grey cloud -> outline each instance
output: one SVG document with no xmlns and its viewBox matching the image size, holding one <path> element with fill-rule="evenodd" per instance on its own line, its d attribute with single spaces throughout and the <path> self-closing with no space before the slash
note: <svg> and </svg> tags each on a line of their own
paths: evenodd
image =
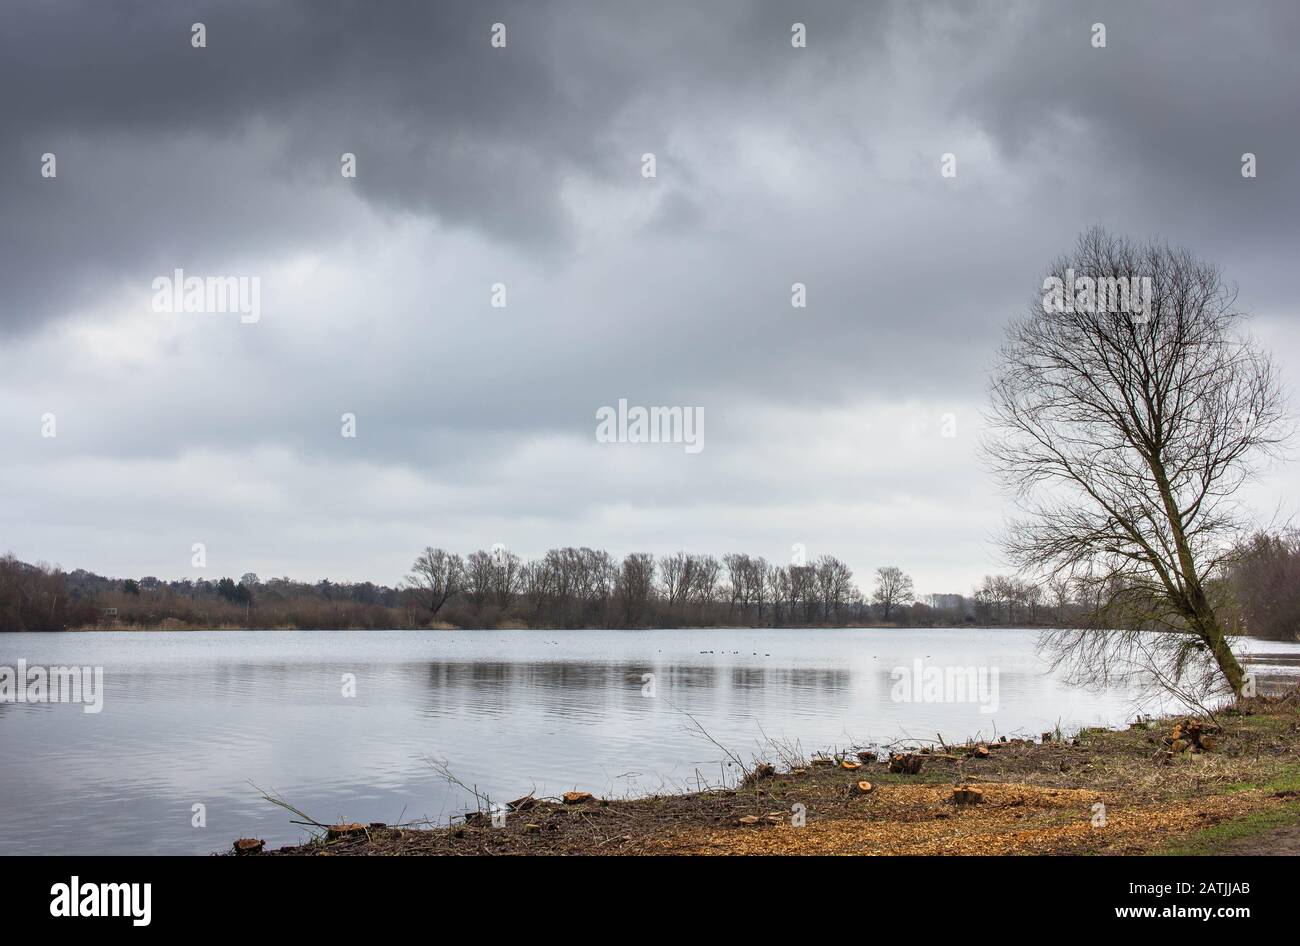
<svg viewBox="0 0 1300 946">
<path fill-rule="evenodd" d="M 321 242 L 311 211 L 258 213 L 262 202 L 289 180 L 308 190 L 339 182 L 339 154 L 356 152 L 363 172 L 350 187 L 392 213 L 426 214 L 449 225 L 479 228 L 497 239 L 547 252 L 565 244 L 569 233 L 558 193 L 566 177 L 578 172 L 613 178 L 634 169 L 636 156 L 614 127 L 628 103 L 697 87 L 706 95 L 739 88 L 743 98 L 769 91 L 793 65 L 787 51 L 789 5 L 729 3 L 703 11 L 688 6 L 653 12 L 638 4 L 503 3 L 489 11 L 478 3 L 223 2 L 168 6 L 17 2 L 0 10 L 0 85 L 15 92 L 5 103 L 0 239 L 9 250 L 1 273 L 14 295 L 2 324 L 32 324 L 70 301 L 63 288 L 85 288 L 166 240 L 171 247 L 201 244 L 219 253 L 244 249 L 248 241 Z M 46 182 L 37 173 L 39 156 L 48 150 L 60 156 L 60 179 Z M 173 150 L 178 137 L 209 150 L 213 159 L 189 161 Z M 488 45 L 490 25 L 499 18 L 508 25 L 509 46 L 499 51 Z M 245 138 L 260 128 L 274 137 L 274 150 L 249 153 Z M 208 26 L 208 49 L 194 50 L 187 41 L 193 20 Z M 840 43 L 844 34 L 827 15 L 822 46 Z M 207 204 L 227 204 L 226 226 Z M 48 270 L 69 276 L 50 288 Z M 229 174 L 211 173 L 217 163 L 235 165 Z"/>
<path fill-rule="evenodd" d="M 1300 18 L 1291 4 L 1143 3 L 535 3 L 18 3 L 0 10 L 0 167 L 0 426 L 22 471 L 110 467 L 121 476 L 89 483 L 45 548 L 52 493 L 16 480 L 10 496 L 26 510 L 3 521 L 19 553 L 77 564 L 77 524 L 114 534 L 102 509 L 149 510 L 151 493 L 131 477 L 187 477 L 165 510 L 120 542 L 137 556 L 177 521 L 196 529 L 225 505 L 249 542 L 303 548 L 302 572 L 311 573 L 310 496 L 291 512 L 273 504 L 246 515 L 209 458 L 257 466 L 271 450 L 290 458 L 265 472 L 288 495 L 320 487 L 343 509 L 350 483 L 406 483 L 423 523 L 451 523 L 467 537 L 491 509 L 539 542 L 588 541 L 619 549 L 742 533 L 779 550 L 801 514 L 851 544 L 851 534 L 813 506 L 879 495 L 923 500 L 964 549 L 985 538 L 967 457 L 916 453 L 893 430 L 818 421 L 872 404 L 974 416 L 1001 324 L 1034 294 L 1044 265 L 1091 223 L 1185 243 L 1241 281 L 1243 303 L 1292 325 L 1298 65 L 1287 47 Z M 701 404 L 710 443 L 699 463 L 661 468 L 656 454 L 588 455 L 595 409 L 623 397 L 644 404 Z M 147 310 L 149 280 L 176 268 L 264 275 L 264 320 L 254 327 L 214 318 L 164 320 Z M 841 439 L 916 467 L 881 471 L 801 462 Z M 365 560 L 418 525 L 384 507 L 354 550 L 358 578 Z M 58 445 L 32 439 L 33 419 L 48 409 L 60 414 Z M 1242 150 L 1259 154 L 1260 178 L 1245 182 L 1237 171 Z M 911 550 L 924 559 L 942 528 L 927 522 Z M 938 154 L 957 149 L 959 179 L 939 179 Z M 509 282 L 509 310 L 488 308 L 488 285 Z M 509 48 L 492 51 L 487 34 L 493 20 L 508 23 Z M 361 439 L 339 440 L 340 412 L 358 414 Z M 189 23 L 208 23 L 209 49 L 189 48 Z M 809 49 L 790 49 L 789 24 L 808 23 Z M 640 180 L 641 152 L 659 155 L 659 179 Z M 1092 21 L 1108 23 L 1108 49 L 1088 47 Z M 38 176 L 43 151 L 59 154 L 58 180 Z M 342 152 L 358 154 L 360 178 L 339 178 Z M 790 308 L 790 283 L 808 284 L 809 308 Z M 537 461 L 537 484 L 502 472 Z"/>
</svg>

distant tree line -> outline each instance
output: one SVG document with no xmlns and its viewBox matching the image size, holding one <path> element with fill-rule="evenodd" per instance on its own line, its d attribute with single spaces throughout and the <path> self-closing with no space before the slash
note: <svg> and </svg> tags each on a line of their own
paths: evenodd
<svg viewBox="0 0 1300 946">
<path fill-rule="evenodd" d="M 0 631 L 43 631 L 106 626 L 157 628 L 397 628 L 411 626 L 412 609 L 404 607 L 406 592 L 369 583 L 302 582 L 287 578 L 262 579 L 250 572 L 237 580 L 232 578 L 165 581 L 152 576 L 123 580 L 101 576 L 82 569 L 66 572 L 50 565 L 30 565 L 9 555 L 0 558 Z M 113 608 L 117 614 L 105 616 Z"/>
<path fill-rule="evenodd" d="M 427 619 L 465 626 L 596 627 L 733 626 L 845 626 L 871 620 L 873 605 L 854 584 L 853 570 L 834 556 L 825 555 L 807 564 L 773 565 L 764 558 L 738 553 L 718 557 L 679 552 L 657 558 L 649 553 L 632 553 L 619 560 L 603 550 L 569 547 L 550 550 L 541 558 L 527 562 L 506 549 L 479 550 L 466 557 L 438 548 L 428 548 L 415 560 L 405 585 L 425 607 Z M 911 598 L 909 578 L 905 587 L 878 586 L 876 596 L 886 611 Z M 881 569 L 880 574 L 901 572 L 896 569 Z"/>
<path fill-rule="evenodd" d="M 1219 596 L 1226 601 L 1226 610 L 1237 631 L 1272 640 L 1293 640 L 1300 636 L 1300 530 L 1287 530 L 1274 534 L 1259 532 L 1238 547 L 1220 580 Z"/>
<path fill-rule="evenodd" d="M 986 626 L 1129 627 L 1134 619 L 1125 609 L 1123 589 L 1082 581 L 1033 582 L 1016 576 L 989 575 L 969 594 L 934 594 L 916 598 L 911 577 L 895 565 L 876 568 L 868 592 L 858 588 L 851 568 L 827 554 L 802 564 L 774 564 L 759 556 L 631 553 L 618 560 L 605 550 L 565 547 L 530 561 L 500 547 L 464 556 L 434 547 L 421 552 L 401 586 L 259 577 L 253 573 L 210 580 L 113 579 L 79 569 L 68 573 L 48 565 L 27 565 L 10 555 L 0 558 L 0 630 L 58 630 L 88 626 L 233 628 L 370 629 L 448 626 L 471 628 L 628 628 L 758 626 L 830 627 L 888 625 L 907 627 Z M 1287 641 L 1300 634 L 1300 533 L 1260 534 L 1241 544 L 1211 584 L 1238 632 Z"/>
<path fill-rule="evenodd" d="M 62 630 L 68 627 L 92 624 L 99 618 L 99 611 L 91 601 L 79 598 L 71 593 L 64 573 L 48 565 L 33 565 L 22 562 L 10 554 L 0 557 L 0 631 L 41 631 Z"/>
</svg>

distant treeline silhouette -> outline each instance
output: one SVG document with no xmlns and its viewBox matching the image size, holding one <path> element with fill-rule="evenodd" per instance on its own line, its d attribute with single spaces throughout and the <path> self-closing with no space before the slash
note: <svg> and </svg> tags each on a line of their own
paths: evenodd
<svg viewBox="0 0 1300 946">
<path fill-rule="evenodd" d="M 254 573 L 211 580 L 119 579 L 21 562 L 11 555 L 0 558 L 0 631 L 61 630 L 80 627 L 364 629 L 442 627 L 483 628 L 553 628 L 943 626 L 1123 626 L 1124 615 L 1107 606 L 1114 591 L 1083 581 L 1054 580 L 1037 583 L 1012 576 L 989 575 L 969 594 L 931 594 L 916 598 L 911 577 L 894 565 L 875 569 L 869 592 L 858 588 L 851 568 L 828 554 L 803 563 L 773 564 L 760 556 L 632 553 L 619 560 L 602 550 L 566 547 L 529 561 L 499 547 L 464 556 L 434 547 L 421 552 L 401 586 L 259 577 Z M 1241 547 L 1214 584 L 1232 604 L 1237 630 L 1278 639 L 1293 639 L 1300 627 L 1300 537 L 1288 534 L 1255 536 Z"/>
</svg>

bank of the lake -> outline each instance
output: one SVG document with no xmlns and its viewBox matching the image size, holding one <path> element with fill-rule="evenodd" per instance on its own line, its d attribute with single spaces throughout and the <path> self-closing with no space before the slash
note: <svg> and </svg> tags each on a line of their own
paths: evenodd
<svg viewBox="0 0 1300 946">
<path fill-rule="evenodd" d="M 1070 738 L 1047 732 L 1038 739 L 898 747 L 891 753 L 787 758 L 781 766 L 751 768 L 739 786 L 633 800 L 604 800 L 579 792 L 548 800 L 526 795 L 494 811 L 490 798 L 448 827 L 322 824 L 315 841 L 266 851 L 258 839 L 241 839 L 229 853 L 280 855 L 824 855 L 1295 854 L 1300 818 L 1300 690 L 1282 698 L 1260 698 L 1203 718 L 1176 717 L 1142 721 L 1122 730 L 1084 729 Z"/>
</svg>

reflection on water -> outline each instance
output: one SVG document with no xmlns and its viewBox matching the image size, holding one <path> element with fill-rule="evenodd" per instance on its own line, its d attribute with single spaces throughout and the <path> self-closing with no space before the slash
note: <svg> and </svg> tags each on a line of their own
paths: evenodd
<svg viewBox="0 0 1300 946">
<path fill-rule="evenodd" d="M 5 780 L 0 802 L 0 853 L 203 853 L 224 848 L 237 836 L 256 836 L 278 846 L 304 837 L 285 812 L 264 802 L 252 785 L 275 792 L 320 821 L 444 820 L 468 805 L 464 792 L 446 785 L 429 766 L 430 759 L 445 760 L 459 779 L 499 798 L 580 788 L 611 796 L 680 789 L 724 771 L 723 753 L 693 729 L 688 713 L 715 739 L 742 756 L 760 753 L 767 738 L 798 741 L 807 749 L 908 737 L 952 739 L 1120 722 L 1145 705 L 1135 692 L 1090 693 L 1066 687 L 1045 672 L 1031 631 L 749 630 L 670 631 L 281 632 L 0 634 L 0 664 L 104 666 L 104 711 L 87 715 L 74 705 L 0 704 L 0 752 Z M 995 669 L 999 686 L 996 713 L 971 702 L 897 702 L 891 698 L 892 669 L 924 665 Z M 1269 674 L 1296 672 L 1300 646 L 1255 643 Z M 207 828 L 192 827 L 196 803 L 206 807 Z M 355 696 L 344 696 L 346 675 L 355 680 Z"/>
</svg>

